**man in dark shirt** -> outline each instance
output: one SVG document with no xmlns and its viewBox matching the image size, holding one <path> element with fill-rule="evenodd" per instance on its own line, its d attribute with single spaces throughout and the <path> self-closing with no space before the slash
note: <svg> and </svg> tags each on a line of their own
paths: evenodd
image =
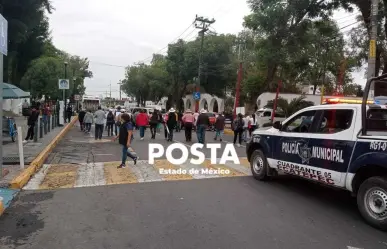
<svg viewBox="0 0 387 249">
<path fill-rule="evenodd" d="M 198 142 L 204 144 L 205 142 L 205 133 L 207 129 L 207 128 L 210 124 L 210 121 L 206 110 L 202 109 L 200 112 L 200 114 L 198 117 L 196 125 L 197 127 L 197 134 Z"/>
<path fill-rule="evenodd" d="M 86 111 L 82 109 L 79 111 L 78 117 L 81 130 L 82 131 L 84 131 L 84 118 L 86 114 Z"/>
<path fill-rule="evenodd" d="M 222 140 L 222 136 L 224 131 L 225 123 L 225 118 L 222 113 L 220 113 L 216 120 L 215 125 L 215 127 L 216 131 L 214 140 L 217 140 L 218 136 L 220 139 L 221 142 Z"/>
</svg>

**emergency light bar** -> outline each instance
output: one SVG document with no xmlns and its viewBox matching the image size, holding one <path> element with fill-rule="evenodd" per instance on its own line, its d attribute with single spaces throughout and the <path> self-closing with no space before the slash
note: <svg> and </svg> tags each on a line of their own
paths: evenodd
<svg viewBox="0 0 387 249">
<path fill-rule="evenodd" d="M 351 99 L 339 98 L 325 98 L 323 102 L 323 104 L 362 104 L 362 100 Z M 367 101 L 367 104 L 374 104 L 374 101 Z"/>
</svg>

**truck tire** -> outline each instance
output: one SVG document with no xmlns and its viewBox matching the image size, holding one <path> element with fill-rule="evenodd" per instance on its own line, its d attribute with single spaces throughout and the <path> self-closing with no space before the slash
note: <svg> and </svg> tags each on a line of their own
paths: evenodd
<svg viewBox="0 0 387 249">
<path fill-rule="evenodd" d="M 250 160 L 250 164 L 253 177 L 258 180 L 263 181 L 267 180 L 270 178 L 267 174 L 268 169 L 268 165 L 266 157 L 263 152 L 264 151 L 257 149 L 259 150 L 255 150 L 251 155 Z"/>
<path fill-rule="evenodd" d="M 387 177 L 371 177 L 364 181 L 361 185 L 358 192 L 357 197 L 357 202 L 358 208 L 361 214 L 366 221 L 372 226 L 383 231 L 387 231 Z"/>
</svg>

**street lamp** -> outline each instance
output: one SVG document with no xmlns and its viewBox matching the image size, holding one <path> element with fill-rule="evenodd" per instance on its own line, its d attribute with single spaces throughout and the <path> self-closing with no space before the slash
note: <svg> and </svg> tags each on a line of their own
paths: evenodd
<svg viewBox="0 0 387 249">
<path fill-rule="evenodd" d="M 66 123 L 66 111 L 67 107 L 66 106 L 67 104 L 65 92 L 65 89 L 63 89 L 63 93 L 64 107 L 64 123 Z M 64 69 L 64 78 L 67 79 L 67 69 L 68 63 L 66 60 L 64 63 L 65 68 Z"/>
</svg>

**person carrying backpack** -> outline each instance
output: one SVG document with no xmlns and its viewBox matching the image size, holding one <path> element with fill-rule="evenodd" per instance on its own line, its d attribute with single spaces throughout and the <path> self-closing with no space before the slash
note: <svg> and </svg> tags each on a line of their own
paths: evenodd
<svg viewBox="0 0 387 249">
<path fill-rule="evenodd" d="M 106 126 L 107 126 L 108 136 L 112 136 L 113 134 L 113 127 L 115 122 L 115 118 L 113 112 L 110 110 L 107 115 Z"/>
<path fill-rule="evenodd" d="M 237 140 L 238 134 L 239 136 L 239 143 L 237 145 L 239 148 L 242 142 L 242 135 L 244 130 L 244 126 L 245 124 L 243 118 L 243 116 L 240 112 L 235 120 L 234 119 L 233 126 L 234 136 L 234 140 L 233 144 L 235 145 Z"/>
</svg>

